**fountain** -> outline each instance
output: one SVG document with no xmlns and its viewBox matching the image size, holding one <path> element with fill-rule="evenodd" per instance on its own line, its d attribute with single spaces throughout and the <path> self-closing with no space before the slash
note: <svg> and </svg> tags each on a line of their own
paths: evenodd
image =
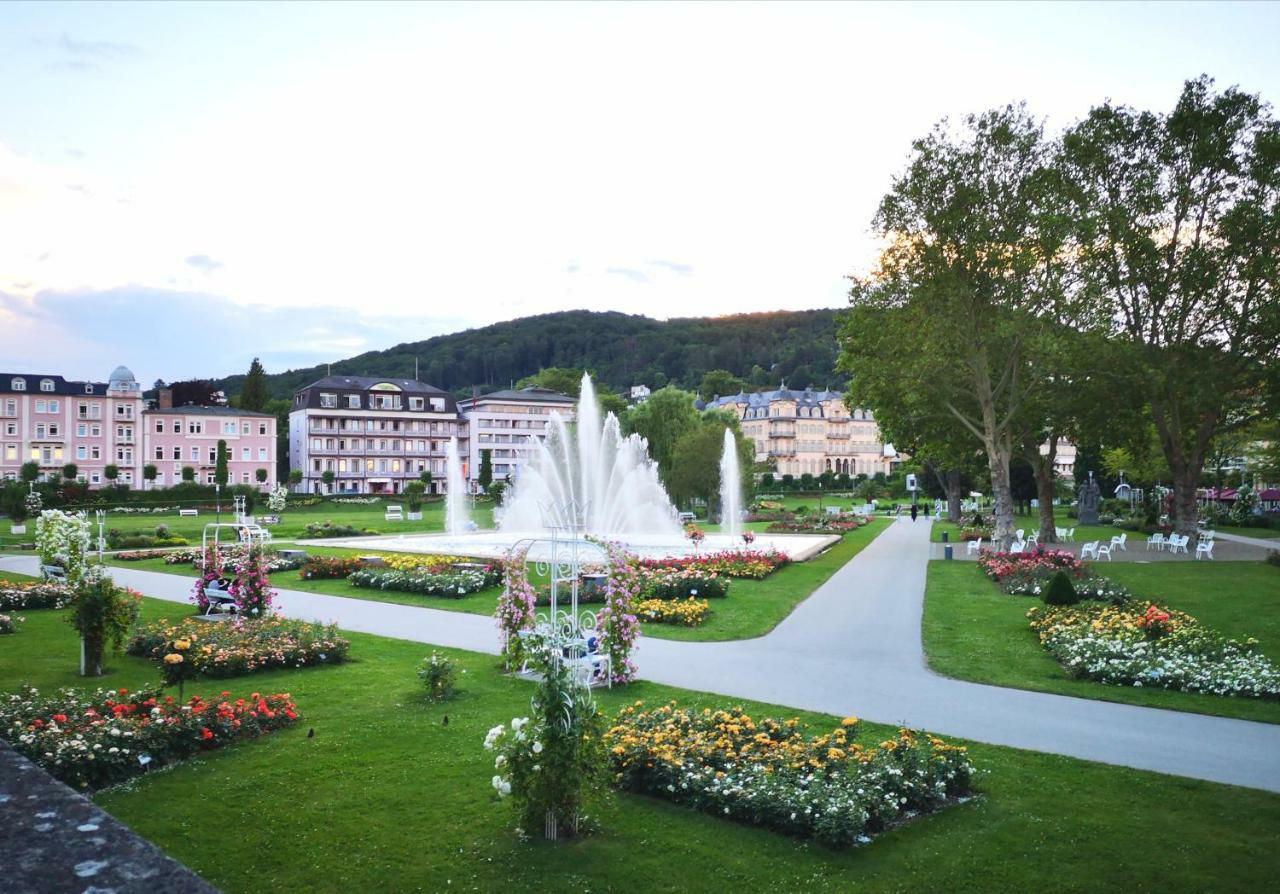
<svg viewBox="0 0 1280 894">
<path fill-rule="evenodd" d="M 741 515 L 742 489 L 741 474 L 736 440 L 732 430 L 726 427 L 724 434 L 723 450 L 719 468 L 720 474 L 720 492 L 721 529 L 723 533 L 733 536 L 739 536 L 742 530 Z"/>
<path fill-rule="evenodd" d="M 646 440 L 637 435 L 622 437 L 618 420 L 612 412 L 602 420 L 591 377 L 583 375 L 574 431 L 559 414 L 551 414 L 546 441 L 540 442 L 536 453 L 521 469 L 504 508 L 500 530 L 527 533 L 543 531 L 552 526 L 580 525 L 587 534 L 615 538 L 641 534 L 680 538 L 681 530 L 674 507 L 661 483 L 656 463 L 648 457 Z"/>
<path fill-rule="evenodd" d="M 474 529 L 469 514 L 467 505 L 466 484 L 462 474 L 456 436 L 450 438 L 446 450 L 446 531 L 450 534 L 462 534 Z"/>
</svg>

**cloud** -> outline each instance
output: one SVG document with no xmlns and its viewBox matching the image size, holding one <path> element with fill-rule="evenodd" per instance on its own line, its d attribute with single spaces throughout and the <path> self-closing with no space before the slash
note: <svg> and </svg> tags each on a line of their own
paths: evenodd
<svg viewBox="0 0 1280 894">
<path fill-rule="evenodd" d="M 206 254 L 197 254 L 185 257 L 185 263 L 189 266 L 207 273 L 220 268 L 222 264 Z"/>
<path fill-rule="evenodd" d="M 130 286 L 101 290 L 40 291 L 31 300 L 0 292 L 0 354 L 8 371 L 61 374 L 73 378 L 99 380 L 121 362 L 134 370 L 142 381 L 213 377 L 242 372 L 257 355 L 272 373 L 331 361 L 468 327 L 475 321 L 457 317 L 362 316 L 345 307 L 317 306 L 294 308 L 237 304 L 222 296 L 199 292 Z"/>
<path fill-rule="evenodd" d="M 77 40 L 70 37 L 67 33 L 63 31 L 58 44 L 64 51 L 76 56 L 87 56 L 97 58 L 121 58 L 139 55 L 140 49 L 136 46 L 131 44 L 102 40 Z"/>
<path fill-rule="evenodd" d="M 614 275 L 623 277 L 635 283 L 647 284 L 650 280 L 647 274 L 640 270 L 632 268 L 614 267 L 610 267 L 605 270 L 606 274 Z"/>
<path fill-rule="evenodd" d="M 670 261 L 658 260 L 650 262 L 651 266 L 664 268 L 668 270 L 683 276 L 691 276 L 695 270 L 692 265 Z"/>
</svg>

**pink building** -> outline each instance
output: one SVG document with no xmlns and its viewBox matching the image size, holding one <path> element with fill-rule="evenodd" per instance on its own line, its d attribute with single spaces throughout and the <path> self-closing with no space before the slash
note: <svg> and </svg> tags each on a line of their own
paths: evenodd
<svg viewBox="0 0 1280 894">
<path fill-rule="evenodd" d="M 155 486 L 160 487 L 181 483 L 183 467 L 191 467 L 198 483 L 214 483 L 218 441 L 226 441 L 228 460 L 228 484 L 251 484 L 265 491 L 276 485 L 276 416 L 223 406 L 184 406 L 175 408 L 163 407 L 143 412 L 144 463 L 157 466 Z M 258 470 L 265 470 L 266 482 L 258 481 Z M 161 404 L 166 401 L 162 391 Z"/>
<path fill-rule="evenodd" d="M 69 381 L 55 375 L 0 374 L 0 478 L 16 480 L 23 464 L 34 460 L 39 464 L 42 477 L 63 469 L 66 464 L 76 464 L 78 477 L 94 488 L 106 482 L 104 471 L 109 464 L 119 467 L 119 482 L 134 485 L 141 483 L 141 437 L 142 391 L 131 371 L 121 365 L 111 375 L 107 383 Z"/>
</svg>

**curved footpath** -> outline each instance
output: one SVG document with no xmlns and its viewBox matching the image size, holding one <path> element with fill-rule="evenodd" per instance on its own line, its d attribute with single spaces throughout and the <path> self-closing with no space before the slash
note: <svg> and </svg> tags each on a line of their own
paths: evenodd
<svg viewBox="0 0 1280 894">
<path fill-rule="evenodd" d="M 767 636 L 724 643 L 696 643 L 642 638 L 636 657 L 642 677 L 655 682 L 804 709 L 926 729 L 948 736 L 1280 792 L 1280 726 L 968 683 L 935 675 L 927 668 L 920 639 L 930 523 L 897 521 L 835 574 Z M 344 629 L 489 653 L 497 652 L 497 632 L 490 617 L 286 590 L 281 590 L 276 605 L 288 617 L 338 623 Z M 114 578 L 153 597 L 187 603 L 190 581 L 170 574 L 112 568 Z M 0 558 L 0 568 L 29 573 L 38 571 L 34 557 Z"/>
</svg>

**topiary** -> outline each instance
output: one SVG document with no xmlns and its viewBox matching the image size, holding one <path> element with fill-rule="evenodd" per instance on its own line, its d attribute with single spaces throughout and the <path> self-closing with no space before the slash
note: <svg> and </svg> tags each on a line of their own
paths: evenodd
<svg viewBox="0 0 1280 894">
<path fill-rule="evenodd" d="M 1050 579 L 1048 585 L 1044 588 L 1042 598 L 1045 603 L 1051 605 L 1069 605 L 1078 603 L 1080 598 L 1072 582 L 1065 571 L 1059 570 Z"/>
</svg>

